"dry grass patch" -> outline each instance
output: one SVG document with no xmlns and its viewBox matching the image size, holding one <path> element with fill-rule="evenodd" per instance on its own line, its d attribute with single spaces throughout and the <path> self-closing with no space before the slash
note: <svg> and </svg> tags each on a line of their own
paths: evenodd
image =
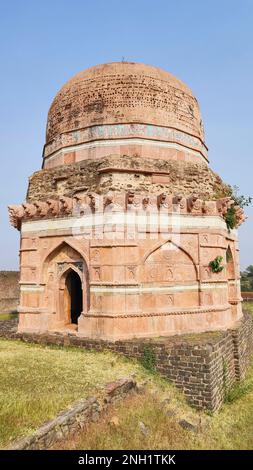
<svg viewBox="0 0 253 470">
<path fill-rule="evenodd" d="M 116 406 L 106 414 L 101 422 L 89 425 L 86 430 L 65 442 L 56 448 L 67 449 L 85 449 L 89 450 L 122 449 L 126 450 L 149 449 L 157 450 L 162 449 L 206 449 L 253 450 L 253 365 L 246 379 L 241 386 L 245 392 L 234 394 L 234 400 L 224 405 L 220 412 L 212 415 L 197 411 L 186 405 L 179 393 L 179 400 L 170 394 L 170 390 L 163 381 L 154 377 L 149 383 L 147 390 L 143 395 L 134 395 Z M 187 420 L 198 428 L 197 433 L 183 429 L 178 422 L 183 419 Z M 140 423 L 144 423 L 148 435 L 144 434 Z M 169 398 L 168 403 L 164 404 L 164 398 Z"/>
<path fill-rule="evenodd" d="M 162 449 L 167 448 L 168 441 L 173 442 L 174 448 L 186 448 L 189 437 L 188 433 L 180 427 L 176 419 L 167 417 L 156 397 L 151 393 L 147 392 L 143 395 L 134 395 L 128 398 L 122 403 L 110 410 L 99 423 L 93 423 L 86 428 L 81 434 L 72 438 L 61 444 L 58 444 L 55 448 L 59 449 L 94 450 L 104 450 L 108 449 L 113 450 L 121 449 L 125 450 L 146 449 Z M 141 422 L 143 423 L 147 431 L 147 435 L 143 434 Z"/>
<path fill-rule="evenodd" d="M 135 373 L 140 380 L 148 375 L 141 366 L 135 362 L 109 352 L 103 352 L 87 351 L 79 349 L 35 345 L 1 339 L 0 344 L 0 448 L 6 447 L 11 440 L 28 435 L 44 422 L 54 417 L 62 410 L 81 397 L 98 393 L 103 388 L 104 384 L 122 377 Z"/>
</svg>

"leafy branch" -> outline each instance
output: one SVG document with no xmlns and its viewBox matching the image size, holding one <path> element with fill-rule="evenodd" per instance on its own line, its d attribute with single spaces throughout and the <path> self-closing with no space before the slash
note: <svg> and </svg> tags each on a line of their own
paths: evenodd
<svg viewBox="0 0 253 470">
<path fill-rule="evenodd" d="M 252 204 L 253 198 L 249 196 L 240 195 L 238 194 L 239 190 L 240 189 L 236 186 L 231 187 L 230 185 L 230 196 L 231 198 L 234 202 L 228 209 L 224 217 L 227 227 L 229 231 L 233 229 L 237 226 L 238 220 L 238 210 L 242 209 Z"/>
</svg>

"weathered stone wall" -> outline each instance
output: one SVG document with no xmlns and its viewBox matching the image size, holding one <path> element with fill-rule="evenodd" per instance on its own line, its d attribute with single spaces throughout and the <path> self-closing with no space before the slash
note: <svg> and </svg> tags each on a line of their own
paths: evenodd
<svg viewBox="0 0 253 470">
<path fill-rule="evenodd" d="M 237 330 L 232 331 L 233 336 L 234 348 L 235 372 L 238 379 L 244 379 L 245 375 L 250 362 L 250 359 L 253 353 L 253 323 L 249 317 L 248 321 L 243 322 L 241 328 Z"/>
<path fill-rule="evenodd" d="M 10 312 L 16 310 L 19 302 L 19 272 L 15 271 L 0 271 L 0 314 Z"/>
<path fill-rule="evenodd" d="M 209 382 L 208 390 L 206 398 L 212 403 L 211 410 L 214 411 L 220 408 L 226 396 L 227 392 L 231 389 L 233 385 L 239 378 L 236 374 L 235 365 L 235 353 L 233 341 L 233 334 L 229 331 L 224 333 L 217 342 L 213 344 L 209 357 L 205 359 L 208 364 L 208 373 L 207 377 Z"/>
<path fill-rule="evenodd" d="M 15 329 L 7 331 L 0 325 L 0 337 L 18 338 L 24 341 L 42 344 L 54 344 L 64 346 L 73 346 L 88 349 L 94 349 L 100 351 L 106 349 L 119 353 L 128 357 L 142 360 L 151 350 L 155 357 L 155 366 L 157 371 L 170 380 L 184 393 L 191 404 L 199 409 L 203 408 L 213 411 L 218 410 L 222 404 L 226 394 L 233 385 L 244 377 L 253 351 L 253 319 L 249 314 L 245 313 L 243 320 L 232 330 L 212 332 L 203 334 L 141 340 L 141 339 L 113 342 L 81 338 L 75 335 L 65 334 L 42 334 L 16 333 Z"/>
<path fill-rule="evenodd" d="M 119 400 L 125 398 L 128 394 L 136 389 L 136 382 L 131 378 L 123 378 L 117 381 L 107 384 L 100 397 L 90 397 L 81 399 L 70 408 L 62 412 L 55 418 L 46 423 L 38 429 L 32 435 L 14 442 L 11 447 L 11 450 L 45 450 L 50 448 L 55 444 L 63 439 L 72 435 L 84 428 L 88 423 L 98 421 L 102 412 L 110 405 Z"/>
<path fill-rule="evenodd" d="M 94 160 L 87 160 L 79 163 L 64 165 L 56 168 L 37 171 L 30 177 L 27 198 L 29 202 L 63 196 L 71 197 L 79 191 L 95 192 L 104 194 L 110 190 L 125 191 L 133 190 L 137 192 L 159 194 L 164 191 L 168 194 L 174 194 L 179 193 L 187 198 L 196 192 L 202 199 L 216 199 L 226 196 L 230 193 L 228 186 L 224 184 L 219 176 L 210 169 L 207 165 L 198 163 L 157 160 L 146 159 L 138 157 L 110 155 L 102 161 Z"/>
</svg>

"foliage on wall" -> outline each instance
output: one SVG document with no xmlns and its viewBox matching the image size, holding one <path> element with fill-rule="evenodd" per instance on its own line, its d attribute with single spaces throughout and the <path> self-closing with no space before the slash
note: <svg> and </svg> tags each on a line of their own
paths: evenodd
<svg viewBox="0 0 253 470">
<path fill-rule="evenodd" d="M 252 197 L 248 196 L 240 195 L 238 194 L 239 190 L 240 189 L 236 186 L 231 187 L 230 185 L 230 197 L 233 199 L 234 203 L 228 210 L 224 217 L 226 222 L 227 227 L 229 231 L 235 228 L 237 224 L 238 220 L 237 219 L 236 208 L 239 208 L 238 207 L 242 209 L 252 204 Z"/>
<path fill-rule="evenodd" d="M 214 260 L 209 263 L 209 266 L 211 270 L 213 273 L 217 273 L 221 272 L 224 268 L 225 267 L 221 265 L 223 258 L 222 256 L 217 256 Z"/>
</svg>

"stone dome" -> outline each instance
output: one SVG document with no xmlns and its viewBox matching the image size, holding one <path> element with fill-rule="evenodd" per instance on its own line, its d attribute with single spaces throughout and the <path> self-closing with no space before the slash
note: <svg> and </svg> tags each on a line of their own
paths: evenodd
<svg viewBox="0 0 253 470">
<path fill-rule="evenodd" d="M 159 68 L 140 63 L 126 62 L 116 62 L 95 66 L 80 72 L 68 81 L 57 94 L 49 110 L 48 116 L 44 157 L 51 155 L 61 148 L 94 140 L 92 132 L 87 131 L 95 126 L 104 126 L 105 133 L 100 128 L 98 136 L 100 140 L 118 137 L 115 129 L 108 134 L 106 126 L 111 125 L 148 125 L 156 127 L 156 137 L 163 133 L 159 128 L 166 128 L 173 132 L 186 133 L 190 148 L 196 148 L 196 139 L 198 146 L 204 146 L 204 134 L 201 116 L 198 103 L 188 86 L 169 73 Z M 139 135 L 131 134 L 123 135 L 121 130 L 120 138 L 139 137 Z M 83 138 L 74 134 L 84 129 L 87 135 Z M 149 128 L 144 136 L 153 138 L 153 135 Z M 151 136 L 147 135 L 147 132 L 151 132 Z M 172 141 L 179 140 L 173 137 Z"/>
<path fill-rule="evenodd" d="M 124 123 L 138 122 L 171 127 L 187 132 L 203 140 L 203 128 L 198 104 L 190 89 L 181 81 L 169 73 L 159 68 L 139 63 L 121 62 L 115 62 L 92 67 L 77 74 L 66 83 L 57 94 L 49 110 L 48 117 L 46 141 L 49 142 L 59 134 L 97 124 Z"/>
</svg>

